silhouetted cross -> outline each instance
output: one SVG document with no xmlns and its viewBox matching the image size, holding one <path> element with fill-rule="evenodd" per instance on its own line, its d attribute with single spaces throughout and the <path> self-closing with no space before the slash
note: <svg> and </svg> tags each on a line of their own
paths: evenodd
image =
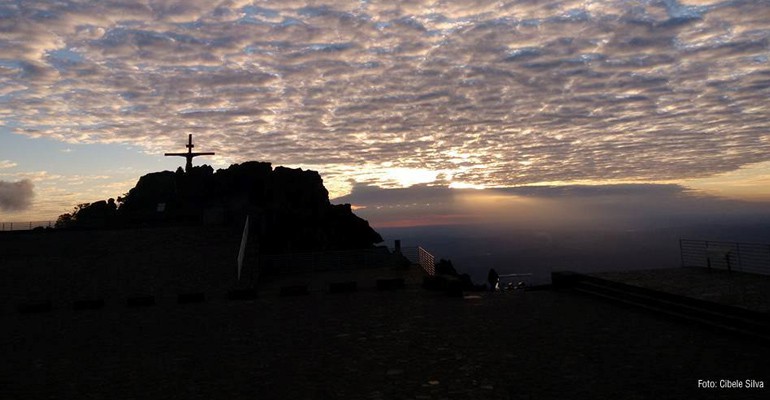
<svg viewBox="0 0 770 400">
<path fill-rule="evenodd" d="M 197 156 L 208 155 L 215 155 L 215 152 L 203 152 L 193 153 L 192 150 L 195 147 L 192 142 L 192 134 L 188 134 L 188 143 L 185 147 L 188 149 L 187 153 L 165 153 L 164 156 L 181 156 L 186 158 L 186 162 L 185 171 L 189 173 L 192 168 L 192 159 Z"/>
</svg>

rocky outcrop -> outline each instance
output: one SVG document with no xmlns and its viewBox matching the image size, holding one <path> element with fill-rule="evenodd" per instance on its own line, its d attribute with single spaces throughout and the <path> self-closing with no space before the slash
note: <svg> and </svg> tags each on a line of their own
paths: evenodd
<svg viewBox="0 0 770 400">
<path fill-rule="evenodd" d="M 246 162 L 215 171 L 209 166 L 194 167 L 188 173 L 181 170 L 151 173 L 141 177 L 135 187 L 122 198 L 118 198 L 119 208 L 109 207 L 104 201 L 82 206 L 76 212 L 64 219 L 66 227 L 94 228 L 99 227 L 161 226 L 184 224 L 205 224 L 242 226 L 246 216 L 250 216 L 252 238 L 257 238 L 261 253 L 271 253 L 368 248 L 382 241 L 381 236 L 371 228 L 366 220 L 360 218 L 353 213 L 349 204 L 337 205 L 331 204 L 321 176 L 316 171 L 278 167 L 273 169 L 270 163 L 258 162 Z"/>
</svg>

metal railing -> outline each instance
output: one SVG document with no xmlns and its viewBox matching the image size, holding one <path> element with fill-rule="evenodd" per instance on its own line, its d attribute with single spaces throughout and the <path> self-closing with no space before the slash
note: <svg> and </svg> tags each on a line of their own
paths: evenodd
<svg viewBox="0 0 770 400">
<path fill-rule="evenodd" d="M 39 227 L 48 228 L 52 228 L 54 225 L 54 221 L 29 221 L 25 222 L 0 222 L 0 231 L 14 231 L 31 230 Z"/>
<path fill-rule="evenodd" d="M 406 247 L 401 249 L 401 254 L 413 264 L 420 265 L 428 275 L 435 276 L 435 256 L 421 246 L 415 247 Z"/>
<path fill-rule="evenodd" d="M 431 276 L 435 275 L 435 257 L 429 252 L 423 248 L 418 246 L 417 250 L 418 254 L 418 264 L 424 269 L 427 274 Z"/>
<path fill-rule="evenodd" d="M 681 266 L 686 267 L 702 267 L 754 273 L 770 275 L 770 244 L 699 240 L 680 239 Z"/>
</svg>

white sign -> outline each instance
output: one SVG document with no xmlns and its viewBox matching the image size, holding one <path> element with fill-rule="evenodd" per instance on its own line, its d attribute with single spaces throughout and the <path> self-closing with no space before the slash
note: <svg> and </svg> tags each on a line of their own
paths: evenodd
<svg viewBox="0 0 770 400">
<path fill-rule="evenodd" d="M 245 251 L 247 242 L 249 227 L 249 216 L 247 216 L 245 222 L 239 253 L 237 259 L 237 272 L 238 280 L 240 280 L 241 273 L 243 261 L 245 256 Z"/>
</svg>

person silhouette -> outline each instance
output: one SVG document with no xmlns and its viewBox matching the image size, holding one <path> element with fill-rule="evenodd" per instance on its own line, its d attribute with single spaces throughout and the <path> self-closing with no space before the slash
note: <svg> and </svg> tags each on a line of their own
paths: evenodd
<svg viewBox="0 0 770 400">
<path fill-rule="evenodd" d="M 499 281 L 499 274 L 495 271 L 494 267 L 489 270 L 488 277 L 488 281 L 490 285 L 490 291 L 496 291 L 497 286 Z"/>
</svg>

